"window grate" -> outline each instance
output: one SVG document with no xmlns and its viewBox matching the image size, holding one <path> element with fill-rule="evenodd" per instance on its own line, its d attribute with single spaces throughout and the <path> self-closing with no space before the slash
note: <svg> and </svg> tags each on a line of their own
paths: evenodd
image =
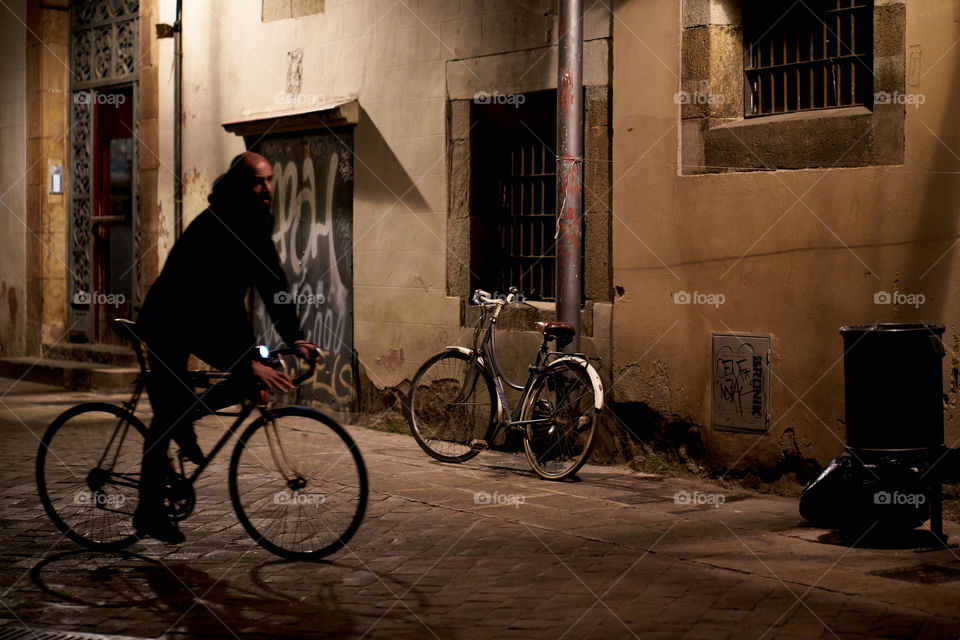
<svg viewBox="0 0 960 640">
<path fill-rule="evenodd" d="M 539 300 L 555 300 L 555 237 L 556 215 L 555 211 L 556 191 L 555 157 L 543 142 L 531 136 L 521 136 L 519 140 L 508 143 L 506 151 L 508 157 L 498 181 L 499 205 L 496 213 L 502 262 L 500 266 L 499 285 L 501 292 L 513 286 Z"/>
<path fill-rule="evenodd" d="M 745 92 L 745 116 L 750 117 L 853 106 L 873 106 L 873 0 L 809 0 L 792 4 L 758 0 L 751 0 L 743 5 Z"/>
<path fill-rule="evenodd" d="M 474 224 L 471 228 L 471 287 L 506 293 L 510 287 L 517 287 L 529 300 L 556 301 L 556 266 L 555 245 L 556 223 L 556 90 L 522 93 L 522 100 L 472 102 L 471 117 L 474 125 L 471 130 L 472 148 L 472 206 Z"/>
</svg>

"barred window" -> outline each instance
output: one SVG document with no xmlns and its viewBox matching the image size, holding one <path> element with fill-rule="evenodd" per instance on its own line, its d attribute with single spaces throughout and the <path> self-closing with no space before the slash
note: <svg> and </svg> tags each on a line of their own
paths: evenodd
<svg viewBox="0 0 960 640">
<path fill-rule="evenodd" d="M 745 117 L 853 106 L 873 106 L 873 0 L 807 0 L 797 3 L 766 0 L 746 0 L 743 5 L 743 27 L 745 86 Z"/>
<path fill-rule="evenodd" d="M 556 93 L 552 90 L 473 103 L 475 157 L 473 169 L 474 215 L 480 219 L 482 230 L 473 249 L 480 253 L 480 263 L 473 273 L 473 287 L 492 288 L 504 293 L 513 285 L 532 300 L 553 301 L 556 297 L 555 275 L 556 185 L 555 153 L 556 127 Z"/>
</svg>

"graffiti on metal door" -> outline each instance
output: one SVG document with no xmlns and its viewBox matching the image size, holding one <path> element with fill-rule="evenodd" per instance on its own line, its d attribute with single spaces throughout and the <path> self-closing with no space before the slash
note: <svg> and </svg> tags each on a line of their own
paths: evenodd
<svg viewBox="0 0 960 640">
<path fill-rule="evenodd" d="M 274 241 L 291 289 L 278 302 L 295 305 L 304 334 L 323 351 L 325 363 L 312 382 L 302 386 L 304 400 L 316 400 L 342 410 L 351 410 L 356 397 L 353 343 L 352 285 L 352 190 L 353 184 L 352 133 L 340 133 L 283 135 L 265 138 L 254 149 L 272 161 L 274 172 Z M 271 325 L 264 305 L 258 301 L 255 306 L 255 327 L 266 344 L 277 345 L 283 342 Z"/>
</svg>

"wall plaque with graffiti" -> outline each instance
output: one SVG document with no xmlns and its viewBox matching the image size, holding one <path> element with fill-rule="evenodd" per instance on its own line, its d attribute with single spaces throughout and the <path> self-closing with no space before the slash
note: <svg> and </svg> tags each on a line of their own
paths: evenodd
<svg viewBox="0 0 960 640">
<path fill-rule="evenodd" d="M 251 148 L 271 160 L 275 174 L 273 212 L 275 219 L 273 237 L 291 289 L 280 302 L 295 305 L 303 332 L 324 352 L 325 363 L 312 382 L 302 385 L 301 401 L 316 401 L 344 411 L 353 410 L 356 397 L 356 388 L 353 343 L 353 315 L 352 208 L 353 180 L 352 131 L 336 129 L 325 133 L 303 132 L 263 137 Z M 254 301 L 254 327 L 267 345 L 279 345 L 283 342 L 271 325 L 265 307 L 258 299 Z"/>
<path fill-rule="evenodd" d="M 712 363 L 712 409 L 711 414 L 713 426 L 727 429 L 763 433 L 768 429 L 770 417 L 770 399 L 769 336 L 726 334 L 713 334 Z"/>
</svg>

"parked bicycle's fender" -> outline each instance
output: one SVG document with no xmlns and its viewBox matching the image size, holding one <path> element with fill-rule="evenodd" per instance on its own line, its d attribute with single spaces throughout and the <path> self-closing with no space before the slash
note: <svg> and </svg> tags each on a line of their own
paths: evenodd
<svg viewBox="0 0 960 640">
<path fill-rule="evenodd" d="M 550 365 L 562 362 L 572 362 L 584 368 L 591 380 L 594 391 L 595 410 L 601 411 L 603 406 L 603 389 L 601 380 L 598 373 L 594 367 L 582 357 L 570 355 L 571 356 L 563 356 L 552 361 Z"/>
<path fill-rule="evenodd" d="M 499 394 L 498 393 L 494 393 L 497 403 L 497 409 L 496 422 L 503 420 L 505 412 L 505 408 Z M 445 347 L 445 350 L 450 350 L 459 352 L 469 357 L 473 357 L 473 350 L 466 347 L 455 345 L 450 345 Z M 481 369 L 485 368 L 483 356 L 477 356 L 477 362 Z"/>
</svg>

